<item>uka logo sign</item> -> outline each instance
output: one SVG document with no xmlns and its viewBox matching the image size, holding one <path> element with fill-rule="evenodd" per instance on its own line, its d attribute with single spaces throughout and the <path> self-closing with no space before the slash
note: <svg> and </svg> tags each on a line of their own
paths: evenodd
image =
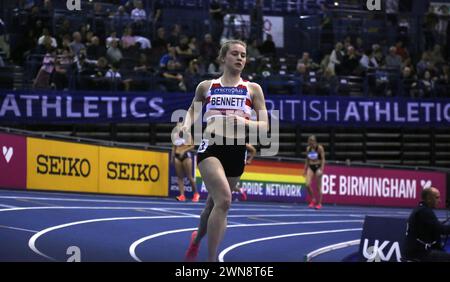
<svg viewBox="0 0 450 282">
<path fill-rule="evenodd" d="M 389 250 L 387 250 L 387 246 L 392 242 L 388 241 L 385 241 L 380 244 L 379 240 L 374 240 L 374 245 L 369 247 L 369 239 L 364 239 L 363 254 L 364 258 L 366 258 L 368 262 L 372 262 L 389 261 L 391 260 L 393 254 L 395 253 L 397 262 L 401 262 L 401 254 L 400 247 L 398 242 L 393 242 Z M 385 255 L 385 251 L 388 253 Z"/>
</svg>

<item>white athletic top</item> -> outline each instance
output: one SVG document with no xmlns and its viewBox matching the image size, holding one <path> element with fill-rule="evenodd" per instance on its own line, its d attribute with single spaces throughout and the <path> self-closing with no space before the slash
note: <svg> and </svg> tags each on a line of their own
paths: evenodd
<svg viewBox="0 0 450 282">
<path fill-rule="evenodd" d="M 233 87 L 224 87 L 221 82 L 220 78 L 213 80 L 207 93 L 205 105 L 206 105 L 205 116 L 206 121 L 213 117 L 217 117 L 218 116 L 223 117 L 229 114 L 233 114 L 241 116 L 247 119 L 250 119 L 252 112 L 252 101 L 248 86 L 249 82 L 244 80 L 241 78 L 237 86 Z"/>
</svg>

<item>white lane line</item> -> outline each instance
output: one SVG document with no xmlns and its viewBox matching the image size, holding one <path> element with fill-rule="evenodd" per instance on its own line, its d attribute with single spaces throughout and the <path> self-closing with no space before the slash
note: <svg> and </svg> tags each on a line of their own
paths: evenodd
<svg viewBox="0 0 450 282">
<path fill-rule="evenodd" d="M 160 211 L 164 210 L 164 209 L 144 207 L 100 207 L 78 206 L 50 206 L 48 207 L 22 207 L 7 209 L 0 209 L 0 212 L 22 211 L 27 210 L 47 210 L 70 209 L 75 209 L 98 210 L 136 210 L 136 209 Z M 333 214 L 319 213 L 315 214 L 297 213 L 291 213 L 287 214 L 258 214 L 236 215 L 228 215 L 228 217 L 240 218 L 253 217 L 315 217 L 342 217 L 345 215 Z M 355 217 L 362 218 L 366 215 L 356 214 L 349 214 L 347 216 L 351 217 Z M 196 215 L 185 213 L 191 217 L 199 217 Z M 168 212 L 171 210 L 167 210 Z"/>
<path fill-rule="evenodd" d="M 0 204 L 0 207 L 9 208 L 17 208 L 17 206 L 8 205 L 2 204 Z"/>
<path fill-rule="evenodd" d="M 228 225 L 227 228 L 253 227 L 273 226 L 294 225 L 320 224 L 343 223 L 363 223 L 363 220 L 332 220 L 328 221 L 311 221 L 289 222 L 267 223 L 248 224 Z M 129 250 L 130 255 L 135 261 L 142 262 L 140 258 L 136 254 L 136 248 L 141 244 L 146 241 L 159 237 L 164 236 L 171 234 L 179 233 L 197 230 L 197 227 L 193 228 L 189 228 L 170 230 L 165 231 L 153 234 L 139 239 L 131 244 Z"/>
<path fill-rule="evenodd" d="M 242 246 L 259 242 L 277 239 L 290 237 L 301 236 L 314 235 L 323 234 L 338 233 L 345 232 L 360 231 L 363 229 L 361 228 L 352 228 L 350 229 L 345 229 L 329 230 L 310 232 L 309 232 L 286 234 L 275 236 L 259 238 L 246 241 L 232 245 L 222 251 L 219 255 L 219 262 L 224 262 L 224 256 L 229 252 L 232 250 Z"/>
<path fill-rule="evenodd" d="M 99 203 L 118 203 L 141 204 L 149 204 L 166 205 L 164 204 L 175 206 L 186 205 L 203 206 L 205 202 L 193 203 L 191 202 L 187 203 L 171 202 L 170 199 L 166 200 L 154 201 L 150 198 L 148 201 L 144 201 L 128 200 L 129 201 L 121 200 L 97 199 L 67 198 L 44 197 L 20 196 L 0 196 L 0 199 L 22 199 L 56 201 L 88 202 Z M 391 214 L 395 213 L 402 214 L 409 214 L 411 211 L 402 211 L 386 209 L 378 211 L 368 207 L 367 209 L 362 208 L 330 207 L 326 207 L 326 212 L 338 212 L 347 213 L 350 211 L 354 213 L 359 213 L 357 212 L 374 214 L 378 213 L 385 214 Z M 266 208 L 266 209 L 271 207 L 284 208 L 288 211 L 302 210 L 307 211 L 313 213 L 318 213 L 319 211 L 308 209 L 304 206 L 301 205 L 297 206 L 271 205 L 272 204 L 259 204 L 256 202 L 249 202 L 244 204 L 234 203 L 231 205 L 234 207 L 257 207 Z M 384 209 L 381 206 L 380 209 Z"/>
<path fill-rule="evenodd" d="M 31 200 L 54 201 L 58 201 L 79 202 L 102 203 L 118 203 L 141 204 L 159 204 L 176 205 L 180 205 L 180 203 L 176 202 L 168 202 L 146 201 L 133 201 L 111 200 L 107 200 L 91 199 L 69 198 L 60 198 L 38 197 L 25 197 L 19 196 L 21 197 L 13 196 L 0 196 L 0 199 L 26 199 Z M 203 203 L 183 203 L 183 205 L 200 205 Z"/>
<path fill-rule="evenodd" d="M 325 253 L 344 248 L 360 244 L 360 239 L 356 239 L 356 240 L 347 241 L 339 243 L 326 246 L 315 250 L 310 252 L 305 256 L 305 260 L 306 262 L 310 262 L 313 258 Z"/>
<path fill-rule="evenodd" d="M 15 230 L 28 232 L 32 233 L 36 233 L 39 232 L 34 230 L 21 228 L 16 227 L 1 225 L 0 224 L 0 228 L 3 228 Z"/>
<path fill-rule="evenodd" d="M 124 220 L 134 220 L 157 219 L 181 218 L 188 218 L 191 216 L 146 216 L 144 217 L 124 217 L 104 218 L 100 218 L 80 221 L 72 222 L 55 226 L 50 227 L 40 231 L 34 235 L 29 239 L 28 245 L 31 250 L 37 254 L 50 260 L 56 261 L 56 259 L 46 255 L 37 249 L 36 242 L 40 237 L 49 232 L 60 229 L 77 225 L 92 223 L 101 222 L 115 221 Z"/>
</svg>

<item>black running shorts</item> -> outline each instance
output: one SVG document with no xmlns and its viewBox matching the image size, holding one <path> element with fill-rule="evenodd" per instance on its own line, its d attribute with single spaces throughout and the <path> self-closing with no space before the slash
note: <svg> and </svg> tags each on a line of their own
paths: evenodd
<svg viewBox="0 0 450 282">
<path fill-rule="evenodd" d="M 206 140 L 202 140 L 202 144 L 198 147 L 197 164 L 209 157 L 216 157 L 221 163 L 224 169 L 226 177 L 239 177 L 243 174 L 245 166 L 246 158 L 246 145 L 215 145 L 217 144 L 209 145 Z"/>
</svg>

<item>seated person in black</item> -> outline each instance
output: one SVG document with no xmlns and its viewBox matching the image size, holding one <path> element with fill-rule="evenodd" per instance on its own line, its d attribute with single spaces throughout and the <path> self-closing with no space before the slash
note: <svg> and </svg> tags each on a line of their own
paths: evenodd
<svg viewBox="0 0 450 282">
<path fill-rule="evenodd" d="M 440 194 L 438 189 L 434 188 L 427 188 L 422 191 L 421 196 L 422 200 L 419 204 L 419 206 L 413 210 L 408 220 L 408 225 L 406 234 L 405 257 L 406 259 L 423 261 L 443 261 L 450 262 L 450 253 L 445 252 L 441 243 L 441 235 L 446 235 L 450 234 L 450 225 L 445 225 L 438 221 L 433 209 L 438 207 L 440 200 Z"/>
</svg>

